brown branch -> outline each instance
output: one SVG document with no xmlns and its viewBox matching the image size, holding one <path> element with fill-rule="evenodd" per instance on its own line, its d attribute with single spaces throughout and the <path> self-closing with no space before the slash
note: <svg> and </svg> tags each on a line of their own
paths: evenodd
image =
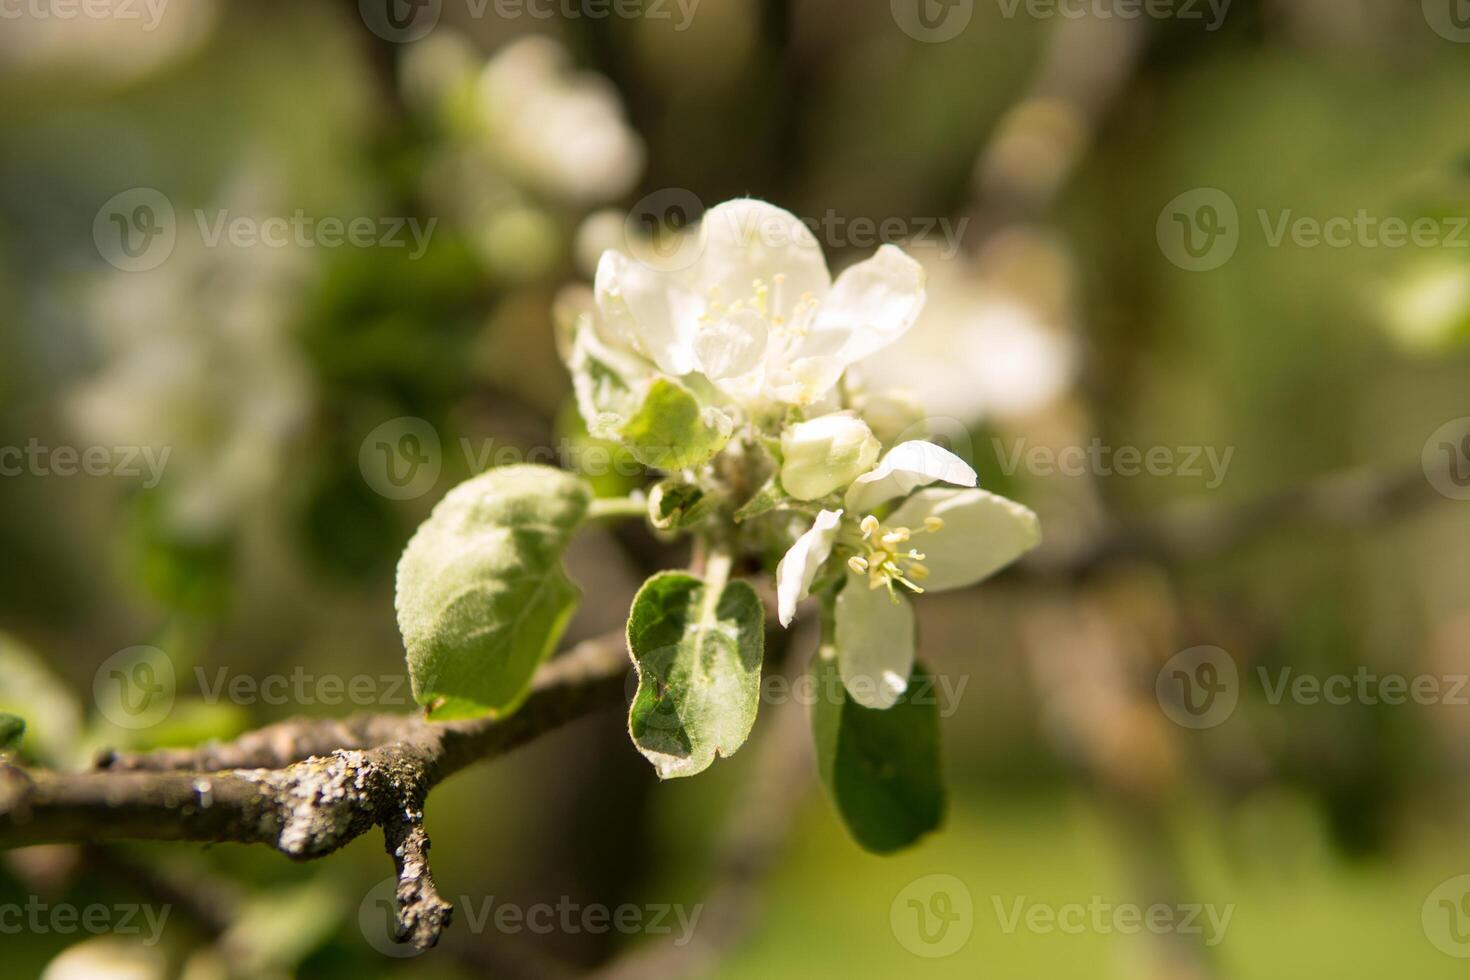
<svg viewBox="0 0 1470 980">
<path fill-rule="evenodd" d="M 398 872 L 399 937 L 420 947 L 434 945 L 453 908 L 437 894 L 427 862 L 428 840 L 423 828 L 423 803 L 429 791 L 443 779 L 478 760 L 497 756 L 621 697 L 630 665 L 619 633 L 584 643 L 542 667 L 522 708 L 508 718 L 435 723 L 409 716 L 362 716 L 344 721 L 298 720 L 281 723 L 229 743 L 194 750 L 106 756 L 95 771 L 65 774 L 0 763 L 0 846 L 116 839 L 219 841 L 269 844 L 293 859 L 308 860 L 331 853 L 375 826 L 381 826 Z"/>
<path fill-rule="evenodd" d="M 1129 523 L 1085 541 L 1044 545 L 1021 563 L 1021 571 L 1044 578 L 1073 579 L 1083 577 L 1109 565 L 1126 560 L 1149 559 L 1167 562 L 1194 561 L 1215 556 L 1257 537 L 1275 531 L 1308 526 L 1356 528 L 1394 518 L 1444 500 L 1420 467 L 1394 474 L 1362 469 L 1329 474 L 1301 485 L 1231 507 L 1184 505 L 1151 520 Z"/>
</svg>

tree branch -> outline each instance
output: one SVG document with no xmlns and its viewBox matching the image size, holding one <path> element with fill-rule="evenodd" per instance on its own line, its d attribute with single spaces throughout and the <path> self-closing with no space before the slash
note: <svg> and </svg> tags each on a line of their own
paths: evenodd
<svg viewBox="0 0 1470 980">
<path fill-rule="evenodd" d="M 1260 535 L 1290 527 L 1314 524 L 1329 527 L 1355 528 L 1396 517 L 1447 499 L 1436 491 L 1421 467 L 1392 474 L 1363 469 L 1328 474 L 1297 486 L 1234 506 L 1182 506 L 1151 520 L 1127 524 L 1084 541 L 1043 546 L 1021 563 L 1022 571 L 1046 578 L 1076 579 L 1121 560 L 1151 559 L 1169 562 L 1194 561 L 1215 556 Z"/>
<path fill-rule="evenodd" d="M 629 663 L 620 633 L 583 643 L 542 667 L 523 706 L 508 718 L 435 723 L 411 716 L 360 716 L 345 720 L 293 720 L 262 729 L 233 742 L 198 749 L 104 756 L 90 773 L 60 773 L 0 763 L 0 846 L 131 838 L 268 844 L 295 860 L 313 859 L 335 851 L 374 826 L 381 826 L 398 872 L 398 937 L 420 947 L 433 946 L 448 921 L 453 907 L 437 895 L 427 861 L 429 842 L 423 828 L 423 805 L 428 792 L 443 779 L 478 760 L 497 756 L 622 697 Z"/>
</svg>

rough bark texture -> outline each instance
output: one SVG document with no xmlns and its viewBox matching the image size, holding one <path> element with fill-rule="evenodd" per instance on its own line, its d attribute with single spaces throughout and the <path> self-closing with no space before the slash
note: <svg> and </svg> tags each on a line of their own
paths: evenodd
<svg viewBox="0 0 1470 980">
<path fill-rule="evenodd" d="M 310 860 L 335 851 L 373 827 L 381 827 L 397 870 L 398 938 L 419 947 L 433 946 L 451 918 L 452 906 L 438 895 L 427 860 L 429 840 L 422 824 L 427 793 L 443 779 L 477 760 L 494 757 L 623 696 L 630 665 L 620 634 L 613 634 L 582 644 L 542 668 L 524 705 L 510 718 L 434 723 L 412 716 L 364 715 L 342 720 L 297 719 L 270 726 L 229 742 L 190 749 L 131 754 L 105 753 L 91 772 L 59 773 L 0 763 L 0 846 L 126 839 L 221 841 L 268 844 L 295 860 Z"/>
</svg>

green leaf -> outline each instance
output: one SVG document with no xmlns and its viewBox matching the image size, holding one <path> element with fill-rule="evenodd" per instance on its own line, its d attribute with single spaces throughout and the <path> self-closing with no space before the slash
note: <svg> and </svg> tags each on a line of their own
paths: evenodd
<svg viewBox="0 0 1470 980">
<path fill-rule="evenodd" d="M 638 460 L 646 466 L 668 472 L 698 466 L 710 459 L 727 443 L 733 428 L 733 421 L 718 409 L 702 406 L 691 390 L 674 380 L 660 377 L 652 382 L 640 407 L 621 429 L 621 437 Z"/>
<path fill-rule="evenodd" d="M 492 469 L 457 486 L 441 501 L 410 541 L 398 565 L 396 605 L 415 697 L 437 719 L 509 713 L 523 700 L 535 670 L 553 650 L 579 600 L 581 592 L 568 580 L 561 566 L 562 552 L 586 516 L 592 493 L 583 479 L 545 466 L 521 465 Z"/>
<path fill-rule="evenodd" d="M 717 498 L 695 484 L 681 482 L 677 479 L 669 479 L 656 484 L 649 493 L 648 510 L 650 523 L 657 529 L 664 530 L 689 527 L 700 522 L 714 510 Z"/>
<path fill-rule="evenodd" d="M 730 757 L 747 738 L 757 713 L 764 641 L 763 610 L 757 594 L 749 584 L 739 580 L 720 587 L 683 572 L 663 572 L 650 578 L 635 597 L 628 624 L 628 643 L 640 680 L 629 713 L 629 733 L 640 752 L 652 762 L 661 778 L 693 775 L 706 769 L 717 755 Z"/>
<path fill-rule="evenodd" d="M 774 474 L 732 515 L 735 522 L 740 523 L 777 509 L 793 509 L 810 510 L 808 506 L 792 498 L 784 490 L 780 482 L 779 474 Z"/>
<path fill-rule="evenodd" d="M 569 365 L 579 411 L 591 436 L 602 439 L 615 440 L 620 438 L 623 427 L 638 410 L 643 401 L 643 387 L 654 370 L 652 365 L 632 354 L 611 349 L 599 340 L 590 324 L 584 322 L 577 331 Z"/>
<path fill-rule="evenodd" d="M 0 712 L 0 751 L 10 750 L 18 747 L 26 728 L 25 720 L 12 714 Z"/>
<path fill-rule="evenodd" d="M 814 668 L 818 695 L 812 716 L 822 783 L 851 834 L 863 848 L 876 853 L 889 853 L 911 845 L 942 824 L 945 802 L 939 758 L 938 708 L 932 674 L 920 664 L 915 665 L 907 690 L 895 705 L 885 710 L 867 709 L 854 702 L 845 690 L 835 658 L 821 658 Z"/>
</svg>

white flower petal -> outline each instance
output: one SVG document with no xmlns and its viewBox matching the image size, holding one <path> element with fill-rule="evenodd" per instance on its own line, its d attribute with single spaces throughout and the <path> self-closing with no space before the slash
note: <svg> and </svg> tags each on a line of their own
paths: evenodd
<svg viewBox="0 0 1470 980">
<path fill-rule="evenodd" d="M 759 367 L 764 359 L 768 337 L 768 330 L 765 319 L 753 310 L 740 310 L 716 321 L 703 323 L 693 345 L 703 372 L 712 381 L 744 377 Z"/>
<path fill-rule="evenodd" d="M 912 606 L 905 597 L 892 595 L 885 589 L 871 589 L 864 577 L 851 575 L 835 602 L 835 641 L 840 674 L 849 693 L 857 703 L 869 708 L 884 709 L 891 707 L 906 690 L 915 657 L 915 621 Z"/>
<path fill-rule="evenodd" d="M 903 442 L 886 453 L 876 468 L 855 480 L 846 493 L 845 506 L 858 514 L 866 514 L 885 502 L 908 494 L 917 488 L 939 481 L 965 487 L 976 487 L 978 480 L 974 470 L 958 456 L 935 444 L 920 440 Z"/>
<path fill-rule="evenodd" d="M 773 366 L 769 371 L 765 387 L 766 395 L 776 401 L 810 407 L 819 404 L 832 392 L 844 369 L 844 365 L 836 357 L 806 357 L 787 364 Z"/>
<path fill-rule="evenodd" d="M 811 529 L 799 537 L 779 563 L 776 571 L 778 598 L 778 617 L 782 626 L 788 626 L 793 618 L 797 603 L 806 596 L 818 571 L 830 554 L 843 511 L 822 510 L 818 515 Z"/>
<path fill-rule="evenodd" d="M 925 554 L 924 564 L 930 572 L 922 583 L 926 591 L 941 591 L 970 585 L 992 575 L 1037 545 L 1041 539 L 1038 517 L 1025 506 L 980 489 L 957 490 L 934 488 L 917 492 L 884 522 L 892 526 L 923 527 L 928 517 L 941 517 L 944 526 L 936 532 L 916 536 L 914 546 Z"/>
<path fill-rule="evenodd" d="M 696 297 L 675 274 L 656 270 L 619 252 L 609 250 L 600 260 L 595 281 L 595 299 L 605 325 L 620 342 L 655 362 L 664 373 L 680 376 L 699 369 L 691 333 L 699 314 Z"/>
<path fill-rule="evenodd" d="M 700 227 L 702 255 L 696 276 L 702 291 L 718 288 L 717 297 L 726 304 L 754 299 L 754 284 L 758 280 L 770 289 L 766 315 L 790 319 L 792 311 L 806 294 L 818 302 L 830 291 L 831 279 L 822 250 L 811 230 L 791 213 L 767 203 L 751 199 L 740 199 L 717 205 L 705 214 Z"/>
<path fill-rule="evenodd" d="M 837 357 L 844 367 L 887 347 L 910 329 L 918 318 L 925 301 L 925 273 L 922 266 L 896 246 L 884 244 L 872 258 L 848 268 L 838 278 L 797 352 L 798 357 L 823 356 Z"/>
</svg>

